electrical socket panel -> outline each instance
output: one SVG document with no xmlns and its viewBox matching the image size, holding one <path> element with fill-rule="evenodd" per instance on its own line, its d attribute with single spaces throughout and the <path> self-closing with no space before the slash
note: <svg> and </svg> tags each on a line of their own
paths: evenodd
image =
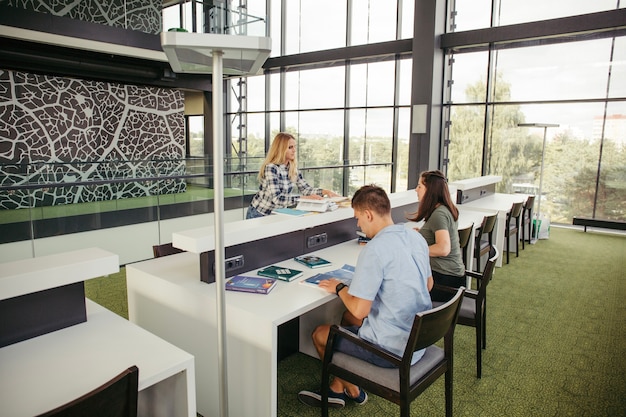
<svg viewBox="0 0 626 417">
<path fill-rule="evenodd" d="M 311 236 L 307 238 L 307 248 L 310 249 L 314 247 L 322 245 L 327 243 L 328 239 L 327 233 L 323 233 Z"/>
</svg>

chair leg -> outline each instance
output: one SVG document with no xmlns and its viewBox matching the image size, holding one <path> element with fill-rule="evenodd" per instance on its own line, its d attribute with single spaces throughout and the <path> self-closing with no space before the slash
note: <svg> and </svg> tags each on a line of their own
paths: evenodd
<svg viewBox="0 0 626 417">
<path fill-rule="evenodd" d="M 452 363 L 448 363 L 448 369 L 446 372 L 444 377 L 445 381 L 445 401 L 446 417 L 453 417 L 453 372 Z"/>
<path fill-rule="evenodd" d="M 482 373 L 482 346 L 481 348 L 482 342 L 482 327 L 477 322 L 476 331 L 476 354 L 477 378 L 481 379 Z"/>
<path fill-rule="evenodd" d="M 505 234 L 506 258 L 506 263 L 509 264 L 509 250 L 510 242 L 509 244 L 510 239 L 510 235 L 507 233 Z"/>
<path fill-rule="evenodd" d="M 516 257 L 519 257 L 519 227 L 516 232 Z"/>
</svg>

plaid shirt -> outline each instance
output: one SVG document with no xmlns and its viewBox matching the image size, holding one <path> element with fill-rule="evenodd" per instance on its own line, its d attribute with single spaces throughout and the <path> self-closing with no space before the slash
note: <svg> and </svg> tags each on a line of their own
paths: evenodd
<svg viewBox="0 0 626 417">
<path fill-rule="evenodd" d="M 264 176 L 260 183 L 259 190 L 252 200 L 251 205 L 265 215 L 271 214 L 273 208 L 280 208 L 292 206 L 298 202 L 300 195 L 291 194 L 295 184 L 302 195 L 309 195 L 316 194 L 321 196 L 323 192 L 321 188 L 313 188 L 305 181 L 301 173 L 298 173 L 297 181 L 294 184 L 290 179 L 287 165 L 283 164 L 279 165 L 273 164 L 269 164 L 265 166 Z"/>
</svg>

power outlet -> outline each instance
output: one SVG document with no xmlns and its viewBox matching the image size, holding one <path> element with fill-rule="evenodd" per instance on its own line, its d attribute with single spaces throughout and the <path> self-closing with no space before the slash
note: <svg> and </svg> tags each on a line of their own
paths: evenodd
<svg viewBox="0 0 626 417">
<path fill-rule="evenodd" d="M 237 255 L 239 256 L 232 257 L 225 260 L 225 271 L 226 273 L 242 268 L 244 265 L 244 256 L 242 255 Z"/>
<path fill-rule="evenodd" d="M 328 243 L 327 242 L 328 237 L 326 233 L 322 233 L 320 234 L 319 234 L 308 237 L 307 242 L 307 247 L 308 249 Z"/>
</svg>

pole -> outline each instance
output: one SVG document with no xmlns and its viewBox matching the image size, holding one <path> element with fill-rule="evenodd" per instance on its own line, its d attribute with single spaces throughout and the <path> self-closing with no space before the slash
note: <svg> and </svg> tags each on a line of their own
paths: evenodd
<svg viewBox="0 0 626 417">
<path fill-rule="evenodd" d="M 544 132 L 542 150 L 541 162 L 540 173 L 540 178 L 538 198 L 537 213 L 538 220 L 541 213 L 540 207 L 541 205 L 542 194 L 542 190 L 544 171 L 545 148 L 546 144 L 547 130 L 548 126 L 544 126 Z"/>
<path fill-rule="evenodd" d="M 540 174 L 540 180 L 538 194 L 537 210 L 536 214 L 538 222 L 541 213 L 540 209 L 542 196 L 542 190 L 544 171 L 544 167 L 545 151 L 547 135 L 547 128 L 552 127 L 559 127 L 559 124 L 537 123 L 519 123 L 517 127 L 539 127 L 544 128 L 544 134 L 543 139 L 541 159 Z M 537 239 L 538 237 L 539 230 L 537 230 Z M 534 219 L 530 219 L 531 223 Z M 534 231 L 534 225 L 533 228 Z"/>
<path fill-rule="evenodd" d="M 223 81 L 223 51 L 213 50 L 212 96 L 213 116 L 213 166 L 214 188 L 214 219 L 215 241 L 215 266 L 216 286 L 217 334 L 218 344 L 217 348 L 218 356 L 217 360 L 218 366 L 220 398 L 219 407 L 221 417 L 228 417 L 228 391 L 226 345 L 225 289 L 225 259 L 224 236 L 224 187 L 223 164 L 224 145 L 223 132 L 223 105 L 222 101 Z"/>
</svg>

